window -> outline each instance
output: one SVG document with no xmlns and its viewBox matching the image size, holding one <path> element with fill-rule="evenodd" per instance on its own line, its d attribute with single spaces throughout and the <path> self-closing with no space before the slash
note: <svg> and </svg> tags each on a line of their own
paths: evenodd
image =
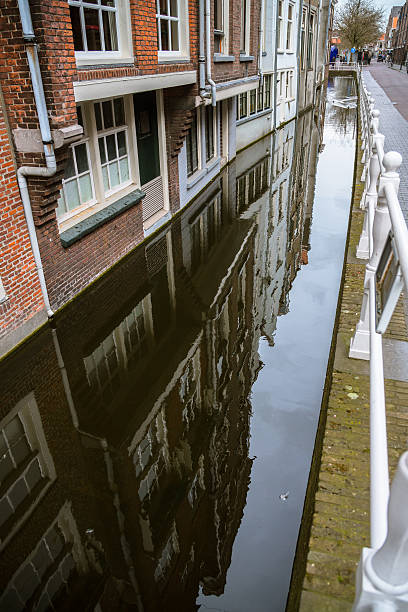
<svg viewBox="0 0 408 612">
<path fill-rule="evenodd" d="M 214 53 L 227 54 L 228 52 L 228 0 L 214 0 Z"/>
<path fill-rule="evenodd" d="M 205 127 L 206 149 L 206 162 L 210 161 L 215 155 L 214 126 L 214 121 L 215 117 L 214 108 L 210 105 L 205 106 Z"/>
<path fill-rule="evenodd" d="M 263 86 L 261 85 L 259 85 L 258 90 L 258 100 L 257 104 L 258 112 L 262 111 L 263 109 Z M 264 80 L 265 82 L 265 78 L 264 76 Z"/>
<path fill-rule="evenodd" d="M 301 69 L 305 69 L 305 53 L 306 35 L 306 31 L 307 13 L 304 9 L 302 15 L 301 29 L 300 52 L 300 65 Z"/>
<path fill-rule="evenodd" d="M 311 13 L 309 16 L 308 42 L 307 47 L 307 68 L 310 69 L 313 67 L 313 48 L 314 26 L 314 14 Z"/>
<path fill-rule="evenodd" d="M 127 129 L 125 122 L 124 102 L 123 98 L 115 98 L 117 99 L 95 103 L 94 105 L 96 124 L 98 135 L 98 143 L 99 153 L 102 171 L 103 183 L 105 195 L 114 191 L 128 183 L 130 178 L 129 171 L 129 163 L 127 137 Z"/>
<path fill-rule="evenodd" d="M 285 73 L 286 75 L 285 71 L 281 71 L 279 75 L 279 96 L 281 100 L 283 97 L 284 89 Z"/>
<path fill-rule="evenodd" d="M 187 175 L 190 176 L 195 172 L 196 172 L 199 166 L 199 159 L 198 136 L 198 128 L 197 115 L 197 111 L 195 108 L 193 115 L 193 120 L 189 130 L 186 137 L 187 165 Z"/>
<path fill-rule="evenodd" d="M 286 37 L 286 49 L 291 51 L 292 47 L 292 39 L 293 25 L 293 21 L 294 5 L 290 3 L 289 2 L 288 9 L 287 34 Z"/>
<path fill-rule="evenodd" d="M 265 91 L 264 106 L 265 109 L 269 109 L 271 106 L 271 75 L 265 75 L 264 80 L 264 87 Z"/>
<path fill-rule="evenodd" d="M 83 565 L 80 569 L 84 571 L 83 562 L 84 554 L 78 534 L 78 529 L 69 508 L 65 505 L 61 510 L 57 519 L 46 532 L 30 555 L 20 567 L 6 588 L 0 600 L 0 610 L 21 610 L 25 609 L 38 610 L 53 610 L 58 609 L 61 599 L 76 591 L 78 587 L 76 580 L 78 573 L 77 563 Z"/>
<path fill-rule="evenodd" d="M 76 214 L 81 210 L 97 204 L 105 204 L 121 195 L 116 195 L 133 184 L 135 185 L 140 181 L 133 161 L 137 155 L 131 155 L 137 148 L 131 96 L 126 96 L 93 103 L 85 103 L 77 108 L 78 119 L 84 128 L 85 137 L 78 143 L 73 144 L 70 149 L 57 210 L 57 216 L 60 222 Z"/>
<path fill-rule="evenodd" d="M 240 43 L 240 53 L 245 54 L 249 53 L 249 44 L 250 22 L 250 0 L 241 0 L 241 20 Z"/>
<path fill-rule="evenodd" d="M 247 92 L 246 92 L 239 94 L 239 118 L 242 118 L 247 116 Z"/>
<path fill-rule="evenodd" d="M 117 11 L 116 0 L 90 0 L 87 2 L 84 0 L 69 0 L 71 21 L 73 33 L 75 51 L 81 51 L 85 52 L 92 51 L 102 52 L 109 51 L 119 51 L 118 42 Z"/>
<path fill-rule="evenodd" d="M 37 408 L 33 395 L 30 395 L 19 403 L 12 413 L 7 417 L 0 431 L 0 547 L 4 546 L 7 540 L 13 535 L 21 522 L 27 518 L 28 512 L 33 508 L 34 504 L 45 491 L 46 487 L 55 477 L 54 465 L 48 451 Z"/>
<path fill-rule="evenodd" d="M 256 113 L 257 107 L 256 101 L 257 97 L 257 93 L 256 89 L 254 89 L 250 91 L 250 113 L 251 115 Z"/>
<path fill-rule="evenodd" d="M 158 45 L 159 51 L 180 51 L 179 36 L 179 9 L 177 0 L 157 0 L 157 19 Z"/>
<path fill-rule="evenodd" d="M 92 175 L 90 167 L 89 151 L 87 140 L 78 144 L 73 145 L 69 150 L 69 155 L 62 187 L 60 198 L 58 204 L 58 217 L 84 204 L 88 204 L 95 201 Z"/>
<path fill-rule="evenodd" d="M 277 31 L 277 40 L 278 50 L 282 50 L 283 46 L 283 0 L 278 0 L 278 10 Z"/>
</svg>

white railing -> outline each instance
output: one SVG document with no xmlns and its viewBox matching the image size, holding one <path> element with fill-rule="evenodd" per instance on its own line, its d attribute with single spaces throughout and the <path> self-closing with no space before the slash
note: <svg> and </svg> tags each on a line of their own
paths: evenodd
<svg viewBox="0 0 408 612">
<path fill-rule="evenodd" d="M 356 71 L 357 69 L 358 64 L 355 62 L 348 62 L 350 63 L 336 61 L 334 64 L 333 62 L 329 64 L 329 70 L 340 71 Z"/>
<path fill-rule="evenodd" d="M 401 455 L 390 493 L 389 484 L 388 457 L 382 342 L 382 334 L 386 329 L 399 297 L 403 283 L 408 289 L 408 232 L 398 199 L 399 177 L 398 170 L 403 159 L 398 152 L 384 153 L 384 137 L 379 131 L 379 111 L 374 108 L 374 100 L 365 85 L 359 65 L 356 69 L 359 88 L 363 172 L 361 179 L 365 184 L 360 206 L 366 212 L 363 230 L 357 250 L 358 257 L 367 259 L 361 314 L 350 348 L 349 357 L 370 360 L 370 548 L 363 549 L 356 577 L 356 596 L 353 608 L 355 612 L 371 610 L 408 610 L 408 451 Z"/>
</svg>

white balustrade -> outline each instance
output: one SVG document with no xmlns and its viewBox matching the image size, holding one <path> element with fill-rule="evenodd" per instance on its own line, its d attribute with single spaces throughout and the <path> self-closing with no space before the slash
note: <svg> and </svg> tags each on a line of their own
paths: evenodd
<svg viewBox="0 0 408 612">
<path fill-rule="evenodd" d="M 364 168 L 361 180 L 366 182 L 360 207 L 366 212 L 363 230 L 357 250 L 358 257 L 367 259 L 361 313 L 350 348 L 350 358 L 370 359 L 370 548 L 363 548 L 356 578 L 356 595 L 353 608 L 354 612 L 379 611 L 408 611 L 408 451 L 401 456 L 390 492 L 389 479 L 382 341 L 382 335 L 377 330 L 377 274 L 383 251 L 391 233 L 395 249 L 394 254 L 407 290 L 408 286 L 408 230 L 398 200 L 399 174 L 402 158 L 398 152 L 384 153 L 384 136 L 379 132 L 380 114 L 374 107 L 374 100 L 365 86 L 360 67 L 356 66 L 359 89 L 360 120 Z M 391 312 L 395 306 L 399 293 L 399 288 L 392 301 Z"/>
</svg>

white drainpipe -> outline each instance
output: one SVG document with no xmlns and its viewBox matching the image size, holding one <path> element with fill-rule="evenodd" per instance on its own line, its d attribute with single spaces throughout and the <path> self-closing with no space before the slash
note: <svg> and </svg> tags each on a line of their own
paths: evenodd
<svg viewBox="0 0 408 612">
<path fill-rule="evenodd" d="M 53 176 L 56 172 L 56 161 L 49 122 L 37 52 L 37 46 L 34 42 L 35 39 L 28 0 L 18 0 L 20 15 L 23 31 L 23 37 L 26 43 L 26 50 L 35 100 L 44 150 L 46 167 L 22 166 L 17 170 L 17 177 L 29 233 L 30 240 L 41 288 L 44 303 L 49 317 L 54 315 L 50 305 L 41 258 L 34 222 L 26 177 L 31 176 L 47 178 Z"/>
<path fill-rule="evenodd" d="M 210 0 L 205 0 L 205 25 L 206 47 L 206 62 L 207 80 L 211 87 L 212 106 L 215 107 L 216 105 L 216 86 L 215 82 L 211 79 L 211 39 L 210 16 Z"/>
<path fill-rule="evenodd" d="M 260 24 L 259 33 L 259 57 L 258 62 L 260 82 L 259 83 L 259 87 L 263 87 L 263 42 L 265 25 L 264 20 L 265 22 L 265 0 L 261 0 Z"/>
</svg>

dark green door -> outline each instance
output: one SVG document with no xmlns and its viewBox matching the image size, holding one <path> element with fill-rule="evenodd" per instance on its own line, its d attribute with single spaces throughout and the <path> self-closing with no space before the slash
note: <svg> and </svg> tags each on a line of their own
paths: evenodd
<svg viewBox="0 0 408 612">
<path fill-rule="evenodd" d="M 156 91 L 134 94 L 133 98 L 137 137 L 139 166 L 141 185 L 144 185 L 160 175 L 159 145 L 158 138 L 157 110 L 156 99 Z"/>
</svg>

